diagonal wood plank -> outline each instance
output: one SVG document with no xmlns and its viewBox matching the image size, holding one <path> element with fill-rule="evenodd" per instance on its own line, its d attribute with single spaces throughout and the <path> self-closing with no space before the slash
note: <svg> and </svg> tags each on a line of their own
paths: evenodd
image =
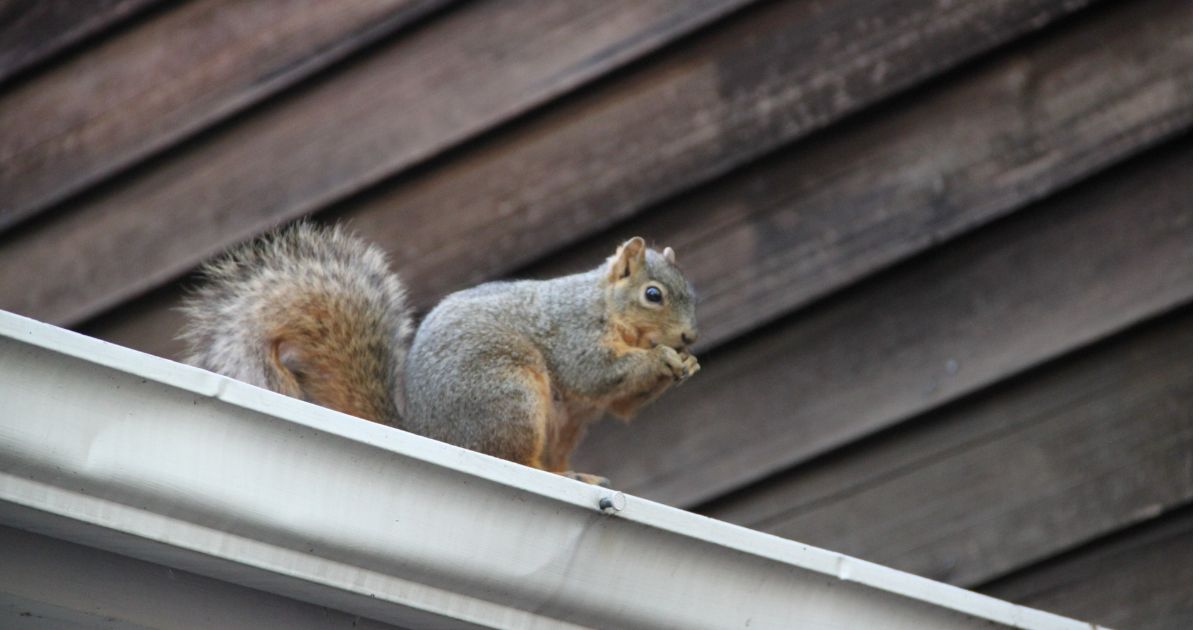
<svg viewBox="0 0 1200 630">
<path fill-rule="evenodd" d="M 546 276 L 583 269 L 602 259 L 621 238 L 636 233 L 676 247 L 684 265 L 703 294 L 699 317 L 704 326 L 699 348 L 708 349 L 897 261 L 1008 212 L 1139 150 L 1186 126 L 1190 119 L 1190 37 L 1176 4 L 1157 3 L 1157 17 L 1131 5 L 1093 15 L 1037 44 L 1024 47 L 947 82 L 918 91 L 885 110 L 864 117 L 679 198 L 520 272 L 529 276 Z M 171 341 L 182 322 L 170 308 L 179 302 L 176 290 L 157 293 L 86 326 L 86 333 L 164 356 L 179 357 L 180 348 Z M 1114 43 L 1097 54 L 1085 45 L 1098 38 Z M 1141 24 L 1140 31 L 1130 33 L 1128 23 Z"/>
<path fill-rule="evenodd" d="M 1079 187 L 874 278 L 704 359 L 704 370 L 686 386 L 668 394 L 631 427 L 603 424 L 581 445 L 574 467 L 605 474 L 626 491 L 680 506 L 695 505 L 985 387 L 1190 299 L 1190 150 L 1182 141 L 1130 165 L 1100 175 Z"/>
<path fill-rule="evenodd" d="M 91 0 L 85 4 L 76 0 L 1 0 L 0 5 L 0 84 L 33 67 L 155 5 L 163 0 Z"/>
<path fill-rule="evenodd" d="M 998 45 L 1032 31 L 1082 6 L 1082 2 L 1015 1 L 945 2 L 779 2 L 747 12 L 617 81 L 485 145 L 427 176 L 404 182 L 338 214 L 387 243 L 394 243 L 393 255 L 408 279 L 415 298 L 425 304 L 454 289 L 512 271 L 581 238 L 721 174 Z"/>
<path fill-rule="evenodd" d="M 1192 564 L 1193 544 L 1191 505 L 1141 526 L 1136 527 L 982 586 L 978 590 L 1005 600 L 1093 622 L 1107 627 L 1164 630 L 1190 627 L 1193 614 Z"/>
<path fill-rule="evenodd" d="M 122 181 L 2 239 L 0 249 L 0 307 L 58 323 L 74 323 L 182 274 L 201 260 L 276 223 L 322 208 L 564 93 L 705 24 L 747 2 L 743 0 L 682 0 L 581 3 L 574 0 L 516 0 L 466 4 L 319 82 L 228 126 Z M 42 280 L 30 287 L 8 264 L 18 260 L 20 270 L 38 269 Z"/>
<path fill-rule="evenodd" d="M 170 145 L 191 134 L 256 103 L 445 4 L 449 0 L 349 0 L 333 3 L 316 0 L 198 0 L 179 6 L 0 96 L 0 231 Z"/>
<path fill-rule="evenodd" d="M 691 278 L 702 293 L 698 317 L 704 328 L 697 350 L 708 350 L 909 256 L 1011 212 L 1159 142 L 1191 125 L 1191 38 L 1184 5 L 1176 2 L 1130 3 L 1090 14 L 1071 26 L 893 104 L 690 193 L 686 194 L 519 274 L 546 277 L 589 266 L 609 254 L 615 243 L 634 233 L 674 247 Z M 1099 51 L 1089 45 L 1096 40 L 1111 43 Z"/>
<path fill-rule="evenodd" d="M 706 514 L 958 585 L 976 585 L 1191 501 L 1191 311 L 1184 310 L 926 417 L 750 488 L 703 509 Z"/>
</svg>

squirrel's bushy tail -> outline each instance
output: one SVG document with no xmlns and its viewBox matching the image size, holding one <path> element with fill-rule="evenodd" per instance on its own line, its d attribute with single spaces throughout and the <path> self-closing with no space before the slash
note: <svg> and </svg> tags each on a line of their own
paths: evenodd
<svg viewBox="0 0 1200 630">
<path fill-rule="evenodd" d="M 183 309 L 189 320 L 180 337 L 190 346 L 187 362 L 227 376 L 366 419 L 394 425 L 399 421 L 396 397 L 400 391 L 406 339 L 411 331 L 411 317 L 401 281 L 390 271 L 384 252 L 337 227 L 322 227 L 303 222 L 236 248 L 202 269 L 204 283 L 191 294 Z"/>
</svg>

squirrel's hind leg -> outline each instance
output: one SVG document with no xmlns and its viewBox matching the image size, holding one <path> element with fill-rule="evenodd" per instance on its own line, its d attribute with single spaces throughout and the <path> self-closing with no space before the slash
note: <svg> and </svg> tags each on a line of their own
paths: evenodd
<svg viewBox="0 0 1200 630">
<path fill-rule="evenodd" d="M 550 380 L 544 369 L 534 362 L 492 361 L 474 363 L 478 383 L 487 383 L 470 397 L 446 397 L 457 405 L 457 409 L 445 409 L 442 415 L 457 428 L 447 432 L 450 442 L 497 457 L 542 470 L 548 469 L 545 455 L 550 423 L 554 408 Z"/>
<path fill-rule="evenodd" d="M 609 487 L 610 481 L 602 476 L 566 470 L 570 454 L 583 435 L 587 419 L 569 414 L 560 400 L 556 399 L 549 375 L 540 367 L 525 367 L 522 376 L 533 402 L 525 408 L 531 411 L 528 423 L 536 437 L 526 456 L 512 459 L 534 468 L 557 473 L 571 479 L 594 485 Z"/>
</svg>

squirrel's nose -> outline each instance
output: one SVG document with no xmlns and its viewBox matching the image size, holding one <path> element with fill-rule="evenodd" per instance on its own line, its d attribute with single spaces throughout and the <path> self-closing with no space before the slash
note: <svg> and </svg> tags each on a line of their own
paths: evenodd
<svg viewBox="0 0 1200 630">
<path fill-rule="evenodd" d="M 681 334 L 681 339 L 684 345 L 689 345 L 695 341 L 696 337 L 694 333 L 690 334 L 685 332 Z"/>
</svg>

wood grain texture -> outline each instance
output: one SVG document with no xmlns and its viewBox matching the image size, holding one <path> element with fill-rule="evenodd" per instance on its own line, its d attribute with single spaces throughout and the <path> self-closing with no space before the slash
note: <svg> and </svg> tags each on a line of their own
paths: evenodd
<svg viewBox="0 0 1200 630">
<path fill-rule="evenodd" d="M 76 328 L 78 332 L 150 354 L 179 361 L 186 357 L 186 345 L 176 337 L 182 329 L 186 320 L 179 309 L 189 287 L 199 283 L 199 279 L 189 278 L 161 288 L 110 310 Z"/>
<path fill-rule="evenodd" d="M 85 3 L 78 0 L 0 0 L 0 84 L 32 67 L 45 62 L 64 51 L 152 6 L 159 4 L 163 0 L 90 0 Z"/>
<path fill-rule="evenodd" d="M 703 352 L 927 248 L 1007 214 L 1188 128 L 1191 115 L 1190 33 L 1184 4 L 1167 1 L 1120 5 L 1076 19 L 1074 24 L 903 99 L 676 199 L 519 273 L 544 278 L 596 265 L 622 240 L 635 233 L 672 247 L 702 296 L 698 312 L 703 331 L 697 349 Z M 1099 50 L 1091 45 L 1096 41 L 1111 42 Z"/>
<path fill-rule="evenodd" d="M 181 280 L 201 259 L 274 225 L 314 211 L 320 221 L 344 221 L 391 252 L 422 310 L 449 291 L 496 277 L 554 275 L 592 266 L 634 232 L 673 247 L 700 291 L 704 372 L 627 426 L 602 423 L 582 446 L 573 467 L 607 475 L 624 491 L 1113 627 L 1179 627 L 1191 617 L 1190 553 L 1191 375 L 1191 8 L 1174 0 L 853 0 L 662 0 L 475 0 L 386 39 L 439 0 L 353 0 L 349 2 L 193 0 L 152 14 L 19 77 L 0 96 L 0 232 L 0 306 L 78 327 L 88 334 L 174 358 Z M 26 214 L 5 215 L 19 194 Z"/>
<path fill-rule="evenodd" d="M 517 275 L 543 277 L 585 269 L 608 255 L 614 243 L 633 233 L 676 248 L 690 277 L 704 294 L 699 308 L 703 332 L 698 348 L 705 351 L 897 261 L 1007 213 L 1185 128 L 1190 122 L 1190 37 L 1178 3 L 1158 2 L 1142 6 L 1126 5 L 1084 16 L 1073 24 L 950 80 L 915 92 L 889 107 L 796 146 L 663 205 L 523 270 Z M 83 332 L 163 356 L 178 357 L 183 348 L 172 339 L 183 321 L 171 308 L 179 302 L 178 290 L 159 291 L 87 325 Z M 437 274 L 426 281 L 425 295 L 416 294 L 419 307 L 429 308 L 438 288 L 453 280 Z M 1091 41 L 1112 41 L 1099 52 L 1090 48 Z"/>
<path fill-rule="evenodd" d="M 1167 630 L 1191 627 L 1193 615 L 1192 532 L 1193 525 L 1190 505 L 1141 526 L 1134 527 L 978 588 L 986 594 L 1025 605 L 1093 622 L 1107 627 Z"/>
<path fill-rule="evenodd" d="M 1191 311 L 1185 309 L 1132 332 L 947 408 L 750 488 L 702 510 L 708 515 L 957 585 L 973 586 L 1191 501 Z"/>
<path fill-rule="evenodd" d="M 449 0 L 350 0 L 332 3 L 319 0 L 197 0 L 168 11 L 0 96 L 0 231 L 213 123 L 254 104 L 418 18 Z"/>
<path fill-rule="evenodd" d="M 952 4 L 933 2 L 778 2 L 750 10 L 615 81 L 489 142 L 426 176 L 403 182 L 337 214 L 388 244 L 410 284 L 413 297 L 424 305 L 449 291 L 510 272 L 562 247 L 846 116 L 986 50 L 1038 28 L 1084 4 L 1080 2 L 988 1 Z"/>
<path fill-rule="evenodd" d="M 578 2 L 574 0 L 515 0 L 465 4 L 325 79 L 190 144 L 186 150 L 165 155 L 149 168 L 72 204 L 0 241 L 0 272 L 0 307 L 55 323 L 75 323 L 182 274 L 203 259 L 280 222 L 320 209 L 597 77 L 744 4 L 746 0 Z M 9 260 L 24 270 L 37 268 L 43 277 L 34 287 L 10 274 Z"/>
<path fill-rule="evenodd" d="M 702 359 L 703 371 L 684 386 L 669 393 L 631 426 L 601 425 L 581 444 L 574 467 L 606 475 L 625 491 L 679 506 L 695 505 L 927 411 L 1191 299 L 1190 149 L 1181 141 L 1131 165 L 1099 175 L 1079 187 L 878 276 Z"/>
<path fill-rule="evenodd" d="M 708 349 L 899 260 L 1011 211 L 1187 126 L 1190 120 L 1190 37 L 1178 3 L 1160 2 L 1142 8 L 1130 5 L 1088 16 L 1071 26 L 951 80 L 917 92 L 891 106 L 708 185 L 521 271 L 519 275 L 544 277 L 587 268 L 609 254 L 613 244 L 633 233 L 676 247 L 687 272 L 702 292 L 700 350 Z M 170 308 L 179 302 L 178 291 L 160 291 L 85 326 L 86 333 L 163 356 L 178 357 L 181 349 L 172 339 L 182 322 Z M 419 306 L 426 309 L 450 278 L 435 274 L 415 296 Z M 1088 46 L 1098 40 L 1114 42 L 1098 53 Z M 1130 22 L 1142 25 L 1130 33 Z"/>
</svg>

